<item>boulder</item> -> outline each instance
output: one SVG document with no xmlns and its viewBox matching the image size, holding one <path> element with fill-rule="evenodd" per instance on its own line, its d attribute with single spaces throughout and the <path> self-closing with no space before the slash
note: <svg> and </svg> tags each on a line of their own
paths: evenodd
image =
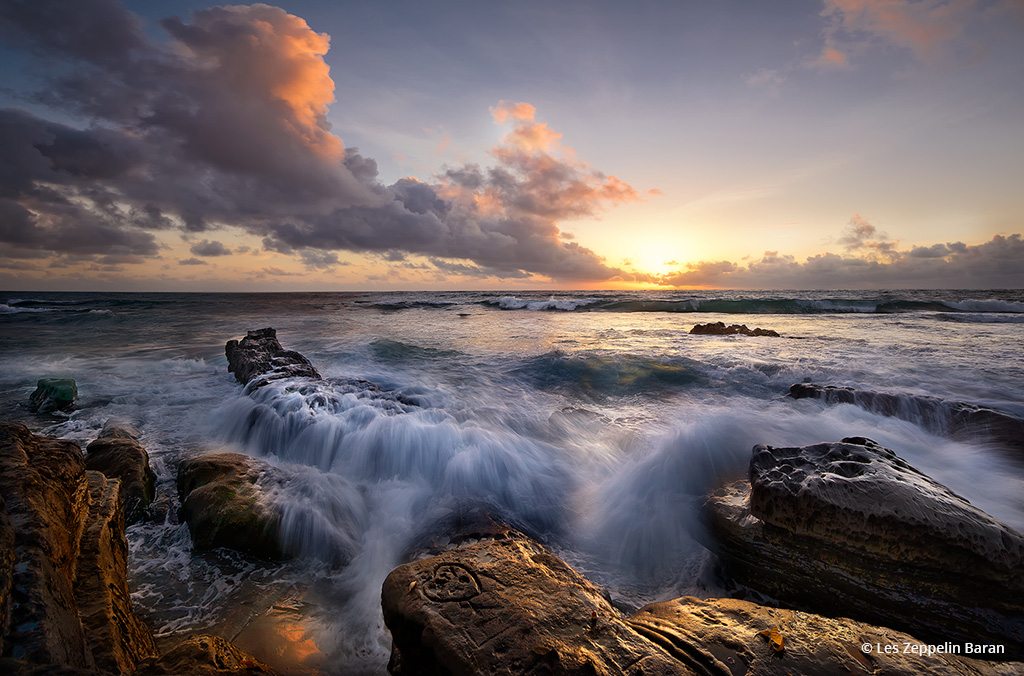
<svg viewBox="0 0 1024 676">
<path fill-rule="evenodd" d="M 268 559 L 281 559 L 284 553 L 279 533 L 280 513 L 268 504 L 264 492 L 265 487 L 282 480 L 275 468 L 260 460 L 239 453 L 213 453 L 184 459 L 179 465 L 177 479 L 178 492 L 182 502 L 181 515 L 188 524 L 195 550 L 226 547 Z"/>
<path fill-rule="evenodd" d="M 1020 658 L 1024 644 L 1024 536 L 981 511 L 873 441 L 860 437 L 799 448 L 754 447 L 749 480 L 723 487 L 710 496 L 705 505 L 712 538 L 708 543 L 719 555 L 728 574 L 743 585 L 797 607 L 831 615 L 841 615 L 893 627 L 934 643 L 949 641 L 1006 644 L 1008 657 Z"/>
<path fill-rule="evenodd" d="M 74 379 L 57 379 L 49 378 L 38 380 L 36 389 L 30 396 L 29 405 L 32 412 L 46 413 L 58 410 L 67 410 L 71 408 L 78 397 L 77 385 Z"/>
<path fill-rule="evenodd" d="M 0 488 L 4 511 L 0 521 L 0 565 L 0 591 L 9 590 L 9 597 L 0 598 L 0 608 L 5 609 L 2 629 L 3 654 L 30 670 L 41 664 L 51 671 L 98 670 L 131 671 L 137 659 L 155 652 L 151 634 L 133 613 L 127 586 L 127 550 L 117 481 L 86 470 L 83 456 L 76 443 L 34 435 L 24 425 L 0 424 Z M 12 533 L 4 535 L 3 523 L 12 525 Z"/>
<path fill-rule="evenodd" d="M 727 325 L 723 322 L 716 322 L 712 323 L 697 324 L 688 332 L 693 335 L 735 335 L 777 337 L 781 337 L 780 334 L 773 330 L 758 328 L 750 329 L 744 324 L 739 324 Z"/>
<path fill-rule="evenodd" d="M 831 405 L 843 403 L 851 404 L 880 415 L 894 417 L 915 423 L 934 433 L 960 439 L 975 439 L 982 436 L 992 439 L 1003 446 L 1018 451 L 1024 451 L 1024 419 L 1008 413 L 963 402 L 949 401 L 934 397 L 918 395 L 898 394 L 860 390 L 849 387 L 827 386 L 809 383 L 799 383 L 791 386 L 789 396 L 795 399 L 814 398 Z"/>
<path fill-rule="evenodd" d="M 624 616 L 611 605 L 601 591 L 549 550 L 525 537 L 514 536 L 471 543 L 396 568 L 385 580 L 382 592 L 383 617 L 394 638 L 390 672 L 408 674 L 540 673 L 555 674 L 804 674 L 871 673 L 902 674 L 1011 674 L 1024 664 L 995 665 L 950 655 L 862 653 L 862 643 L 915 644 L 919 641 L 903 633 L 858 622 L 766 607 L 739 600 L 682 598 L 645 607 L 632 616 Z"/>
<path fill-rule="evenodd" d="M 193 635 L 158 658 L 153 658 L 142 664 L 136 672 L 136 676 L 202 675 L 251 674 L 275 674 L 271 668 L 240 650 L 231 643 L 220 637 L 208 635 Z"/>
<path fill-rule="evenodd" d="M 138 431 L 128 425 L 107 423 L 99 437 L 87 446 L 86 469 L 98 471 L 110 478 L 117 478 L 120 482 L 120 495 L 127 523 L 136 523 L 144 518 L 148 507 L 154 499 L 156 476 L 149 464 L 149 457 L 145 448 L 137 441 Z"/>
<path fill-rule="evenodd" d="M 233 373 L 238 381 L 255 389 L 275 380 L 286 378 L 306 378 L 318 380 L 322 378 L 307 358 L 297 352 L 285 350 L 277 339 L 275 328 L 265 328 L 248 332 L 246 336 L 240 340 L 229 340 L 225 346 L 229 372 Z"/>
</svg>

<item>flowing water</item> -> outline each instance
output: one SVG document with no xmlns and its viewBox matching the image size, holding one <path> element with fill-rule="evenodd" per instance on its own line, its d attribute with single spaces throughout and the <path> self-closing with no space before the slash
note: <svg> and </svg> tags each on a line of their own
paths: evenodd
<svg viewBox="0 0 1024 676">
<path fill-rule="evenodd" d="M 805 381 L 976 403 L 1024 416 L 1024 292 L 682 292 L 239 294 L 0 293 L 0 398 L 8 417 L 86 444 L 109 418 L 129 419 L 140 427 L 159 479 L 160 500 L 171 506 L 164 522 L 130 526 L 131 572 L 136 604 L 162 637 L 210 627 L 287 669 L 358 673 L 383 671 L 391 644 L 380 615 L 380 583 L 454 507 L 481 506 L 542 539 L 628 607 L 681 594 L 722 595 L 711 555 L 699 544 L 701 497 L 716 484 L 744 473 L 753 444 L 800 445 L 858 435 L 871 437 L 1018 530 L 1024 527 L 1024 464 L 989 438 L 948 440 L 911 421 L 784 396 L 791 384 Z M 180 457 L 215 449 L 245 452 L 276 464 L 290 480 L 267 495 L 283 514 L 283 538 L 297 559 L 270 565 L 222 550 L 193 556 L 188 531 L 175 517 L 174 470 Z M 277 382 L 249 396 L 225 369 L 224 341 L 272 325 L 285 347 L 303 352 L 326 378 L 318 383 Z M 69 415 L 32 416 L 24 406 L 38 377 L 75 377 L 81 406 Z M 710 320 L 776 329 L 784 338 L 690 336 L 691 325 Z"/>
</svg>

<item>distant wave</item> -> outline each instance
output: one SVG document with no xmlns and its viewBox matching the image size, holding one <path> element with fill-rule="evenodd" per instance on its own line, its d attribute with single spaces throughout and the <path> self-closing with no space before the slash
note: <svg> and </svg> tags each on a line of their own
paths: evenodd
<svg viewBox="0 0 1024 676">
<path fill-rule="evenodd" d="M 53 308 L 24 307 L 11 304 L 0 304 L 0 314 L 31 313 L 48 312 L 53 310 Z"/>
<path fill-rule="evenodd" d="M 950 300 L 876 299 L 844 299 L 758 298 L 664 300 L 573 298 L 552 297 L 546 300 L 503 296 L 482 301 L 484 305 L 495 306 L 504 310 L 559 311 L 578 311 L 678 313 L 765 314 L 879 314 L 925 312 L 958 313 L 962 312 L 981 313 L 1024 313 L 1024 303 L 992 299 L 954 301 Z"/>
</svg>

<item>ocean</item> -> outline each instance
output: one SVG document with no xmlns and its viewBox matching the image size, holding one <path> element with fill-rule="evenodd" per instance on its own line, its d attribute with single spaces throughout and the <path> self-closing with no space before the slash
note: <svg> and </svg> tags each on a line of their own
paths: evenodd
<svg viewBox="0 0 1024 676">
<path fill-rule="evenodd" d="M 879 415 L 858 407 L 785 396 L 791 384 L 807 382 L 966 402 L 1024 416 L 1024 291 L 915 291 L 730 292 L 486 292 L 190 294 L 0 292 L 0 398 L 6 417 L 47 433 L 88 443 L 108 418 L 129 419 L 140 428 L 169 511 L 165 521 L 130 526 L 130 569 L 135 605 L 161 636 L 213 628 L 247 648 L 255 646 L 300 670 L 375 674 L 385 668 L 391 643 L 380 614 L 380 583 L 453 504 L 479 504 L 540 539 L 605 589 L 624 608 L 682 595 L 725 596 L 712 556 L 700 543 L 702 497 L 717 484 L 744 474 L 753 444 L 802 445 L 850 436 L 869 436 L 1005 523 L 1024 530 L 1024 461 L 988 438 L 946 438 L 917 421 Z M 223 551 L 193 556 L 187 528 L 175 516 L 175 466 L 180 457 L 212 450 L 235 450 L 264 458 L 299 477 L 268 498 L 282 510 L 284 534 L 298 558 L 272 565 Z M 279 381 L 248 397 L 226 368 L 224 341 L 270 325 L 284 346 L 306 355 L 327 380 L 301 393 Z M 80 406 L 69 414 L 32 415 L 26 405 L 37 378 L 72 377 L 78 382 Z M 718 321 L 774 329 L 782 338 L 689 335 L 694 323 Z M 270 608 L 277 619 L 253 628 L 246 620 Z"/>
</svg>

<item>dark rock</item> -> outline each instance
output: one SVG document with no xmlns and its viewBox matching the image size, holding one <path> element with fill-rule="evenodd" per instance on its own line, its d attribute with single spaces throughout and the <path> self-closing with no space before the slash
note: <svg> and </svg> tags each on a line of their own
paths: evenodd
<svg viewBox="0 0 1024 676">
<path fill-rule="evenodd" d="M 737 324 L 727 325 L 723 322 L 713 322 L 715 323 L 697 324 L 690 330 L 690 334 L 695 335 L 735 335 L 777 337 L 781 337 L 780 334 L 773 330 L 759 328 L 751 329 L 744 325 Z"/>
<path fill-rule="evenodd" d="M 976 674 L 1013 673 L 1024 664 L 995 665 L 948 655 L 863 654 L 859 647 L 865 642 L 902 645 L 919 641 L 905 634 L 852 621 L 766 607 L 739 600 L 682 598 L 645 607 L 629 618 L 619 613 L 596 587 L 547 549 L 525 538 L 513 537 L 472 543 L 398 567 L 385 580 L 382 592 L 384 619 L 394 638 L 390 672 L 408 674 L 538 673 L 549 674 L 828 674 L 851 673 L 919 674 Z M 783 644 L 781 652 L 771 645 L 772 630 Z"/>
<path fill-rule="evenodd" d="M 114 673 L 130 673 L 139 662 L 157 654 L 157 650 L 151 631 L 133 611 L 127 580 L 128 547 L 124 532 L 124 516 L 118 483 L 95 471 L 86 471 L 90 494 L 89 516 L 81 541 L 75 585 L 75 595 L 87 642 L 98 670 Z"/>
<path fill-rule="evenodd" d="M 78 397 L 77 385 L 74 379 L 40 379 L 37 383 L 37 387 L 30 397 L 29 405 L 33 412 L 45 413 L 57 410 L 67 410 L 71 408 Z"/>
<path fill-rule="evenodd" d="M 142 664 L 136 672 L 136 676 L 202 675 L 249 674 L 275 674 L 271 668 L 240 650 L 231 643 L 222 638 L 208 635 L 193 635 L 158 658 L 153 658 Z"/>
<path fill-rule="evenodd" d="M 143 446 L 137 441 L 138 431 L 128 425 L 107 423 L 100 436 L 87 446 L 86 468 L 100 472 L 110 478 L 120 479 L 120 494 L 127 523 L 136 523 L 144 518 L 148 507 L 154 499 L 156 476 L 150 467 L 148 454 Z"/>
<path fill-rule="evenodd" d="M 183 518 L 188 524 L 194 547 L 198 550 L 226 547 L 269 559 L 281 559 L 284 555 L 279 533 L 280 514 L 267 503 L 263 491 L 264 485 L 281 480 L 273 466 L 249 456 L 236 453 L 215 453 L 184 459 L 178 467 L 177 486 L 182 503 L 181 512 Z"/>
<path fill-rule="evenodd" d="M 0 522 L 12 524 L 13 538 L 4 535 L 0 526 L 0 547 L 6 541 L 13 546 L 0 554 L 4 570 L 0 575 L 0 591 L 9 584 L 9 598 L 0 599 L 0 607 L 8 610 L 2 629 L 4 654 L 31 671 L 42 665 L 54 673 L 74 673 L 74 669 L 132 671 L 136 659 L 154 652 L 151 634 L 133 613 L 127 587 L 126 565 L 127 551 L 117 483 L 96 472 L 87 472 L 80 448 L 72 442 L 34 435 L 23 425 L 0 424 L 0 493 L 3 497 L 4 514 Z"/>
<path fill-rule="evenodd" d="M 1024 452 L 1024 420 L 1011 414 L 962 402 L 947 401 L 935 397 L 867 391 L 846 387 L 826 386 L 808 383 L 799 383 L 790 387 L 789 396 L 796 399 L 811 398 L 820 400 L 830 405 L 844 403 L 853 405 L 878 414 L 897 418 L 915 423 L 934 433 L 966 440 L 988 437 L 1005 447 Z"/>
<path fill-rule="evenodd" d="M 910 466 L 893 452 L 861 437 L 799 448 L 755 447 L 750 467 L 750 482 L 739 482 L 718 490 L 706 502 L 713 542 L 729 574 L 740 583 L 791 605 L 830 615 L 838 614 L 903 630 L 930 642 L 958 641 L 1007 644 L 1007 657 L 1020 657 L 1024 643 L 1024 537 Z"/>
<path fill-rule="evenodd" d="M 265 328 L 248 332 L 242 340 L 229 340 L 225 346 L 229 372 L 234 373 L 239 382 L 246 385 L 252 383 L 253 390 L 272 381 L 284 378 L 300 378 L 321 379 L 320 375 L 307 359 L 298 352 L 285 350 L 277 339 L 275 328 Z"/>
</svg>

